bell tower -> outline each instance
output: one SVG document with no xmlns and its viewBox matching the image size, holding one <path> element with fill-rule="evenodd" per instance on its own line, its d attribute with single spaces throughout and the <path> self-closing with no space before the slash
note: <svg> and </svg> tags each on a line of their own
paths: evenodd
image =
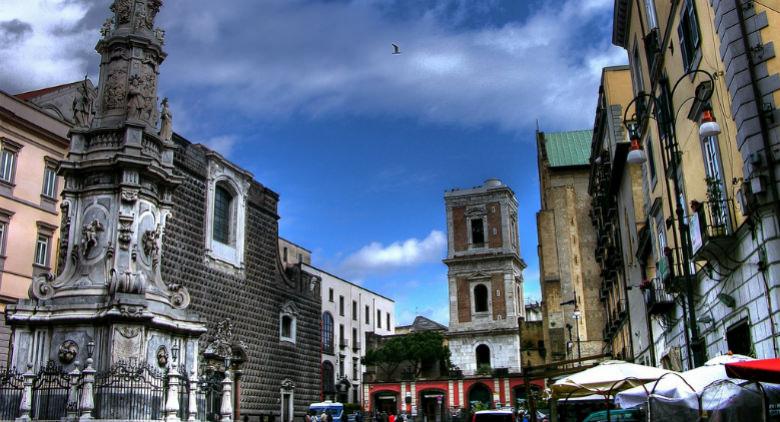
<svg viewBox="0 0 780 422">
<path fill-rule="evenodd" d="M 86 343 L 94 342 L 95 364 L 105 367 L 119 361 L 135 359 L 157 365 L 157 356 L 163 349 L 167 354 L 175 345 L 181 348 L 181 361 L 190 369 L 197 367 L 197 337 L 206 330 L 201 319 L 187 310 L 191 298 L 181 280 L 165 280 L 161 275 L 161 253 L 167 220 L 171 212 L 172 194 L 181 180 L 173 168 L 174 145 L 171 141 L 171 114 L 164 100 L 160 111 L 157 93 L 159 68 L 166 56 L 162 48 L 164 31 L 153 25 L 163 0 L 115 0 L 111 6 L 113 16 L 104 23 L 96 49 L 101 57 L 97 101 L 83 101 L 92 105 L 90 109 L 81 110 L 70 133 L 71 143 L 68 158 L 60 164 L 59 172 L 65 179 L 61 205 L 61 243 L 59 247 L 62 265 L 56 277 L 50 274 L 33 280 L 29 299 L 9 308 L 7 318 L 15 331 L 13 366 L 24 367 L 29 361 L 37 365 L 49 359 L 58 360 L 57 350 L 66 342 L 76 343 L 80 362 L 85 362 Z"/>
<path fill-rule="evenodd" d="M 520 372 L 518 330 L 518 317 L 524 315 L 522 270 L 526 267 L 520 255 L 517 219 L 517 201 L 512 190 L 497 179 L 489 179 L 483 185 L 468 189 L 454 189 L 445 193 L 448 234 L 448 254 L 444 262 L 448 267 L 449 296 L 450 300 L 449 346 L 452 353 L 452 362 L 468 376 L 503 367 L 510 372 Z"/>
</svg>

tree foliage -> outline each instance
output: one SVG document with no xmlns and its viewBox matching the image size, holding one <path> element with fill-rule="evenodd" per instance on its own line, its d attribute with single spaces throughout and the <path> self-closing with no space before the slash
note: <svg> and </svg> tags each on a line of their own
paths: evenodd
<svg viewBox="0 0 780 422">
<path fill-rule="evenodd" d="M 363 361 L 367 365 L 375 365 L 383 371 L 386 377 L 390 377 L 402 363 L 408 362 L 416 377 L 420 376 L 423 368 L 427 364 L 431 364 L 436 362 L 445 363 L 445 368 L 449 366 L 450 353 L 449 349 L 444 343 L 444 337 L 441 332 L 427 331 L 420 331 L 401 336 L 392 337 L 375 349 L 367 351 Z"/>
</svg>

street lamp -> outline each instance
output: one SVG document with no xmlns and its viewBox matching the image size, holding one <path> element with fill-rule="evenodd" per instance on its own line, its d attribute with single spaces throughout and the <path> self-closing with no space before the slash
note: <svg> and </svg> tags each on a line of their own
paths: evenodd
<svg viewBox="0 0 780 422">
<path fill-rule="evenodd" d="M 581 312 L 575 304 L 575 308 L 572 315 L 575 321 L 576 327 L 576 338 L 578 358 L 578 366 L 582 366 L 581 357 L 581 345 L 579 333 L 579 321 L 581 317 Z"/>
<path fill-rule="evenodd" d="M 626 161 L 631 164 L 641 164 L 646 162 L 646 156 L 643 148 L 641 143 L 638 125 L 636 121 L 632 122 L 634 123 L 629 123 L 627 126 L 631 143 L 630 148 Z"/>
<path fill-rule="evenodd" d="M 687 305 L 688 327 L 683 329 L 688 346 L 687 351 L 689 363 L 695 368 L 704 364 L 703 346 L 696 323 L 694 302 L 693 279 L 688 263 L 691 262 L 690 235 L 685 217 L 685 210 L 678 176 L 680 155 L 676 134 L 676 124 L 677 112 L 668 117 L 669 112 L 674 110 L 672 103 L 676 89 L 683 80 L 697 73 L 705 75 L 709 80 L 709 87 L 705 86 L 703 81 L 699 86 L 703 94 L 700 99 L 698 87 L 693 99 L 703 106 L 699 135 L 703 137 L 720 134 L 720 128 L 713 116 L 709 101 L 714 89 L 714 76 L 705 70 L 695 69 L 683 74 L 675 83 L 671 91 L 662 90 L 663 99 L 669 107 L 664 108 L 662 100 L 652 94 L 640 92 L 629 102 L 624 113 L 623 123 L 629 132 L 632 144 L 627 162 L 644 162 L 644 156 L 641 160 L 637 154 L 630 156 L 641 137 L 640 130 L 647 116 L 655 120 L 662 142 L 666 154 L 662 155 L 664 169 L 667 176 L 667 187 L 671 176 L 674 198 L 671 197 L 670 189 L 665 189 L 670 206 L 674 204 L 678 231 L 672 231 L 675 244 L 682 252 L 682 259 L 679 266 L 685 281 L 685 293 Z M 645 114 L 645 99 L 652 104 L 652 116 Z M 628 112 L 632 104 L 635 106 L 636 114 L 629 119 Z M 676 268 L 673 261 L 674 256 L 670 256 L 672 270 Z M 671 173 L 665 171 L 670 167 Z"/>
</svg>

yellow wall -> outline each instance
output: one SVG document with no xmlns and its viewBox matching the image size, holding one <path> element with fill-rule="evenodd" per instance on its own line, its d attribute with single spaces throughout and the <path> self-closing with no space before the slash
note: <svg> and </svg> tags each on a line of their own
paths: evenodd
<svg viewBox="0 0 780 422">
<path fill-rule="evenodd" d="M 60 211 L 57 203 L 50 212 L 41 206 L 41 200 L 45 163 L 44 157 L 60 160 L 64 158 L 67 151 L 67 124 L 46 115 L 34 107 L 0 92 L 0 107 L 11 111 L 15 116 L 11 118 L 0 117 L 0 138 L 5 138 L 22 145 L 17 157 L 13 191 L 11 196 L 0 195 L 0 208 L 13 213 L 8 228 L 4 269 L 0 278 L 0 299 L 27 298 L 27 291 L 33 275 L 33 262 L 39 221 L 58 228 L 60 224 Z M 56 265 L 56 253 L 59 240 L 58 231 L 55 231 L 49 247 L 49 258 L 50 266 L 53 272 Z M 57 199 L 65 182 L 58 176 L 57 186 L 58 190 Z"/>
</svg>

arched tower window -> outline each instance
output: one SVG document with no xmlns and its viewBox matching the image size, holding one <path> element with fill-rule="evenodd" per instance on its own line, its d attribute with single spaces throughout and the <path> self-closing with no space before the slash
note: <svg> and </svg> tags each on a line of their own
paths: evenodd
<svg viewBox="0 0 780 422">
<path fill-rule="evenodd" d="M 479 284 L 474 287 L 474 294 L 475 312 L 488 312 L 488 291 L 486 286 L 482 284 Z"/>
<path fill-rule="evenodd" d="M 480 344 L 476 349 L 476 358 L 477 368 L 490 367 L 491 363 L 491 357 L 490 350 L 488 346 L 484 344 Z"/>
<path fill-rule="evenodd" d="M 334 344 L 334 327 L 333 318 L 329 312 L 324 312 L 322 318 L 322 333 L 323 351 L 330 354 L 333 354 Z"/>
<path fill-rule="evenodd" d="M 231 244 L 231 229 L 233 225 L 232 211 L 233 195 L 223 185 L 219 184 L 215 187 L 214 210 L 213 239 L 218 242 L 225 244 Z"/>
</svg>

